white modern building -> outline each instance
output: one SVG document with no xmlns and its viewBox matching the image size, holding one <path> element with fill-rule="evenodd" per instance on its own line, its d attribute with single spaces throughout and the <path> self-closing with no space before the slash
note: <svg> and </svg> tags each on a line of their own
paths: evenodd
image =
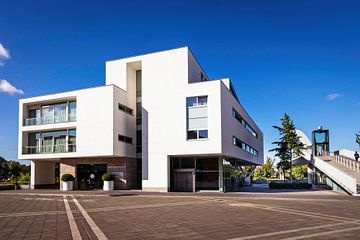
<svg viewBox="0 0 360 240">
<path fill-rule="evenodd" d="M 261 165 L 263 161 L 263 133 L 241 105 L 229 78 L 210 80 L 188 47 L 175 49 L 106 62 L 106 86 L 23 99 L 19 103 L 19 159 L 31 160 L 31 184 L 32 188 L 54 186 L 65 172 L 75 176 L 75 187 L 78 189 L 101 188 L 101 175 L 107 171 L 116 175 L 115 188 L 120 189 L 140 188 L 147 191 L 200 191 L 205 190 L 230 191 L 240 187 L 241 166 L 250 165 Z"/>
</svg>

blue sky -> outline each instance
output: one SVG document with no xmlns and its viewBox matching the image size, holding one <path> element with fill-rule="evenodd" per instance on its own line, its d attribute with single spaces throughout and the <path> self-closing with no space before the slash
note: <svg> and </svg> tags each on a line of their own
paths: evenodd
<svg viewBox="0 0 360 240">
<path fill-rule="evenodd" d="M 278 136 L 271 126 L 279 124 L 279 120 L 285 112 L 293 118 L 297 127 L 309 135 L 319 124 L 331 130 L 331 150 L 342 148 L 357 149 L 353 134 L 360 129 L 360 17 L 359 13 L 360 3 L 356 1 L 256 1 L 102 1 L 5 1 L 0 2 L 0 109 L 0 154 L 8 159 L 17 159 L 18 98 L 33 96 L 103 85 L 105 76 L 105 60 L 114 59 L 187 45 L 191 48 L 210 78 L 231 77 L 241 102 L 264 132 L 266 153 Z"/>
</svg>

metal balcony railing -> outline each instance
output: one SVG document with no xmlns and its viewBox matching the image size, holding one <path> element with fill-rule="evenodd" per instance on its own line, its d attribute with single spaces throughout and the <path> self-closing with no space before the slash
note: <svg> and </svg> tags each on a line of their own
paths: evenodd
<svg viewBox="0 0 360 240">
<path fill-rule="evenodd" d="M 76 144 L 65 144 L 61 145 L 49 145 L 38 147 L 40 146 L 25 146 L 23 149 L 23 154 L 44 154 L 61 153 L 72 152 L 76 152 Z"/>
<path fill-rule="evenodd" d="M 53 114 L 49 116 L 47 116 L 36 118 L 28 118 L 24 119 L 24 126 L 41 125 L 58 123 L 75 122 L 76 120 L 76 114 L 74 113 L 66 115 L 67 114 L 61 115 L 55 115 Z"/>
</svg>

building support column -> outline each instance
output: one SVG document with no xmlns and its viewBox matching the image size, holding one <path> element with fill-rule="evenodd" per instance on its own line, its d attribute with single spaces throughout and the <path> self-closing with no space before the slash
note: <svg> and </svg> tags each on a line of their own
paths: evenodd
<svg viewBox="0 0 360 240">
<path fill-rule="evenodd" d="M 223 161 L 222 157 L 219 157 L 218 161 L 219 167 L 218 166 L 219 170 L 219 190 L 220 192 L 224 192 L 225 191 L 223 181 Z"/>
<path fill-rule="evenodd" d="M 36 164 L 34 160 L 31 160 L 30 171 L 30 189 L 35 189 L 35 180 L 36 168 L 35 164 Z"/>
</svg>

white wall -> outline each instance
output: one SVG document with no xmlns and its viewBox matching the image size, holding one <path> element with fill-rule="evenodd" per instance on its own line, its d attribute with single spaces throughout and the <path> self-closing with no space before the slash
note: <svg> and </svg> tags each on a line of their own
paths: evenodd
<svg viewBox="0 0 360 240">
<path fill-rule="evenodd" d="M 112 85 L 100 87 L 49 95 L 25 99 L 20 100 L 19 107 L 20 111 L 19 124 L 19 159 L 53 159 L 64 158 L 85 157 L 108 156 L 122 156 L 135 157 L 135 150 L 134 146 L 118 141 L 118 133 L 124 133 L 135 137 L 133 131 L 135 124 L 126 114 L 118 110 L 118 101 L 126 106 L 126 92 Z M 23 118 L 23 109 L 26 105 L 35 103 L 44 104 L 55 100 L 74 99 L 75 97 L 77 102 L 76 117 L 76 122 L 62 123 L 33 126 L 22 126 Z M 76 152 L 66 153 L 42 154 L 22 154 L 22 147 L 26 145 L 26 134 L 30 132 L 56 130 L 73 129 L 76 128 Z M 115 121 L 119 123 L 126 123 L 124 124 L 115 124 Z"/>
<path fill-rule="evenodd" d="M 221 111 L 222 119 L 221 123 L 222 135 L 222 152 L 226 155 L 232 157 L 239 158 L 248 162 L 257 164 L 262 165 L 264 160 L 263 143 L 263 134 L 262 132 L 248 114 L 231 93 L 226 85 L 219 81 L 221 84 L 221 100 L 222 106 Z M 258 151 L 258 156 L 253 155 L 234 145 L 232 141 L 233 135 L 239 139 L 244 142 Z M 241 116 L 255 131 L 259 135 L 256 139 L 238 120 L 232 117 L 232 111 L 233 107 Z"/>
<path fill-rule="evenodd" d="M 240 157 L 254 163 L 263 164 L 263 141 L 261 132 L 240 105 L 234 99 L 230 92 L 220 80 L 214 81 L 200 82 L 201 67 L 187 47 L 113 61 L 106 62 L 106 82 L 114 84 L 119 86 L 128 92 L 131 85 L 131 74 L 133 70 L 128 68 L 129 65 L 134 65 L 136 69 L 142 69 L 142 75 L 143 139 L 143 188 L 167 190 L 169 185 L 168 168 L 168 156 L 175 155 L 217 155 L 226 154 L 236 157 Z M 200 140 L 187 140 L 187 118 L 186 97 L 202 96 L 208 95 L 208 139 Z M 232 132 L 239 129 L 240 138 L 259 151 L 259 157 L 254 156 L 232 145 Z M 258 132 L 259 136 L 256 140 L 242 125 L 232 118 L 232 106 L 235 106 L 238 110 Z M 221 128 L 226 128 L 226 137 L 221 135 Z M 222 112 L 221 102 L 227 110 Z M 233 129 L 225 124 L 232 124 Z M 220 114 L 228 114 L 222 118 Z"/>
</svg>

